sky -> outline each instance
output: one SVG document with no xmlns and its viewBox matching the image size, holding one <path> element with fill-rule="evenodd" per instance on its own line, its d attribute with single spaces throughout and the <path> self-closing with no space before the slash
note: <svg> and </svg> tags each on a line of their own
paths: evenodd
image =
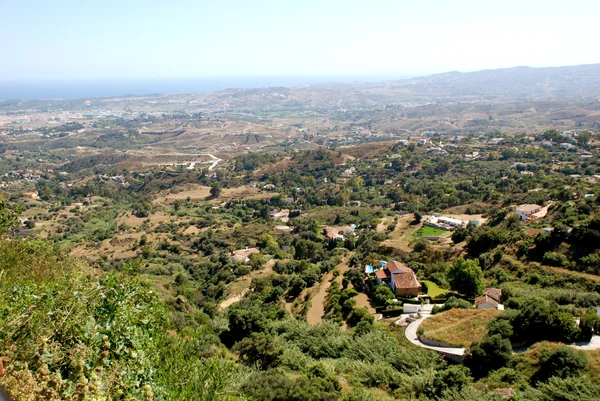
<svg viewBox="0 0 600 401">
<path fill-rule="evenodd" d="M 536 67 L 600 63 L 597 22 L 600 12 L 600 0 L 494 0 L 275 0 L 164 0 L 0 0 L 0 81 L 40 80 L 139 79 L 280 76 L 411 76 L 450 71 L 470 71 L 526 65 Z"/>
</svg>

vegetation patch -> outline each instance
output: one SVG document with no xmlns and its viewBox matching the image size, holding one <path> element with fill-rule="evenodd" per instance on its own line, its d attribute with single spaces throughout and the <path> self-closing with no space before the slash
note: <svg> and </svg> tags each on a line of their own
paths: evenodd
<svg viewBox="0 0 600 401">
<path fill-rule="evenodd" d="M 446 236 L 450 236 L 451 232 L 449 231 L 434 227 L 423 225 L 422 227 L 416 230 L 413 234 L 413 236 L 418 237 L 429 237 Z"/>
<path fill-rule="evenodd" d="M 444 342 L 459 347 L 468 347 L 474 342 L 481 341 L 487 334 L 487 327 L 489 323 L 497 317 L 500 312 L 494 309 L 486 310 L 472 309 L 474 310 L 462 309 L 453 309 L 426 319 L 419 327 L 419 333 L 423 338 Z"/>
<path fill-rule="evenodd" d="M 427 289 L 427 295 L 433 299 L 437 298 L 444 297 L 449 293 L 449 290 L 439 287 L 439 285 L 432 281 L 424 280 L 421 282 L 426 285 Z"/>
</svg>

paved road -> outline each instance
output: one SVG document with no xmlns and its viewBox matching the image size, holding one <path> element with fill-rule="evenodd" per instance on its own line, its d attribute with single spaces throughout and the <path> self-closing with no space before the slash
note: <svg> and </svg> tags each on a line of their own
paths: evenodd
<svg viewBox="0 0 600 401">
<path fill-rule="evenodd" d="M 431 316 L 431 310 L 434 306 L 432 304 L 428 311 L 426 310 L 421 314 L 422 318 L 411 323 L 406 327 L 405 334 L 408 340 L 412 343 L 420 347 L 433 350 L 443 354 L 448 354 L 456 356 L 461 357 L 465 354 L 465 348 L 451 347 L 447 347 L 431 346 L 423 343 L 419 340 L 417 335 L 417 331 L 421 323 L 427 318 Z"/>
</svg>

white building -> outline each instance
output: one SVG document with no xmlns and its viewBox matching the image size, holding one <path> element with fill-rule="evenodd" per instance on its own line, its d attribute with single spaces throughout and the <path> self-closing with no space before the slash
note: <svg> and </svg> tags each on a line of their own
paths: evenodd
<svg viewBox="0 0 600 401">
<path fill-rule="evenodd" d="M 529 216 L 540 211 L 543 207 L 535 204 L 522 204 L 524 205 L 520 205 L 516 208 L 516 212 L 519 216 L 522 221 L 523 221 L 527 220 Z"/>
</svg>

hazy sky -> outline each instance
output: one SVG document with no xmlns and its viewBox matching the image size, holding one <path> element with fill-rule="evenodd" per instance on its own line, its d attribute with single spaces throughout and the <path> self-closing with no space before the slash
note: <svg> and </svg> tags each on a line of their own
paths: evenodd
<svg viewBox="0 0 600 401">
<path fill-rule="evenodd" d="M 0 81 L 29 79 L 168 78 L 226 76 L 370 75 L 383 74 L 413 75 L 454 70 L 466 71 L 522 65 L 537 66 L 573 65 L 600 62 L 597 21 L 600 14 L 600 0 L 409 0 L 247 0 L 164 0 L 0 0 Z"/>
</svg>

